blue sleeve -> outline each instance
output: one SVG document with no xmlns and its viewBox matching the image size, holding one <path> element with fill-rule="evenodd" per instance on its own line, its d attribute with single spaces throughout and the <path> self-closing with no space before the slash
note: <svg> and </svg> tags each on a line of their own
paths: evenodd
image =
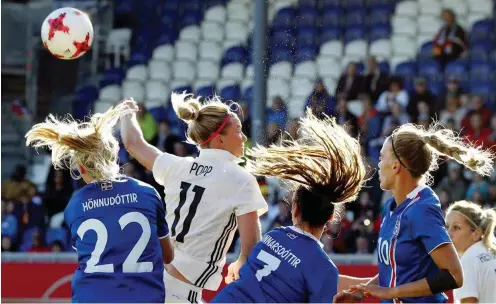
<svg viewBox="0 0 496 304">
<path fill-rule="evenodd" d="M 157 208 L 157 233 L 159 238 L 161 239 L 168 236 L 169 232 L 169 229 L 166 222 L 165 218 L 166 214 L 165 209 L 165 204 L 161 199 L 159 194 L 155 191 L 155 196 Z"/>
<path fill-rule="evenodd" d="M 71 202 L 74 197 L 75 196 L 73 196 L 67 205 L 64 211 L 64 220 L 69 230 L 70 236 L 70 244 L 73 249 L 76 250 L 75 244 L 76 246 L 75 240 L 72 234 L 72 227 L 73 221 L 72 212 L 69 210 L 73 204 L 71 204 Z"/>
<path fill-rule="evenodd" d="M 338 279 L 338 275 L 337 271 L 334 271 L 326 268 L 326 272 L 323 280 L 319 282 L 315 282 L 317 286 L 321 286 L 317 292 L 312 292 L 309 296 L 308 303 L 332 303 L 333 298 L 337 292 Z"/>
<path fill-rule="evenodd" d="M 415 207 L 415 211 L 410 219 L 413 238 L 421 242 L 429 254 L 436 248 L 442 244 L 447 243 L 452 243 L 445 227 L 445 222 L 441 208 L 438 204 L 420 204 Z"/>
</svg>

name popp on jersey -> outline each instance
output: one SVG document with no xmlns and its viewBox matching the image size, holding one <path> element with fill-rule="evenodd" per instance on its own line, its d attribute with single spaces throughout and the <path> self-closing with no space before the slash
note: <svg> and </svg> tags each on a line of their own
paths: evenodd
<svg viewBox="0 0 496 304">
<path fill-rule="evenodd" d="M 136 203 L 138 202 L 136 193 L 131 193 L 127 194 L 117 195 L 114 197 L 108 197 L 97 199 L 89 199 L 85 202 L 82 203 L 84 213 L 85 211 L 95 208 L 112 206 L 117 205 L 129 203 Z"/>
<path fill-rule="evenodd" d="M 213 171 L 213 166 L 199 165 L 198 163 L 194 162 L 193 163 L 189 173 L 191 174 L 192 172 L 197 176 L 201 175 L 206 176 Z"/>
</svg>

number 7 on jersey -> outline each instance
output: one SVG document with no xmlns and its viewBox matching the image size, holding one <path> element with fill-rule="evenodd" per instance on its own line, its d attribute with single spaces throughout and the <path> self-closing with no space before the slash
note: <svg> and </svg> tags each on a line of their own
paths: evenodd
<svg viewBox="0 0 496 304">
<path fill-rule="evenodd" d="M 281 262 L 279 259 L 263 250 L 260 250 L 259 254 L 257 255 L 257 259 L 265 263 L 264 267 L 256 272 L 256 278 L 261 282 L 262 278 L 268 275 L 279 267 Z"/>
</svg>

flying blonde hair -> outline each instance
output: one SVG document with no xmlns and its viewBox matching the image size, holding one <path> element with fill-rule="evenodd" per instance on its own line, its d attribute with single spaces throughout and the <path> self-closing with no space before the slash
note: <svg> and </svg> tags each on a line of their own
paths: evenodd
<svg viewBox="0 0 496 304">
<path fill-rule="evenodd" d="M 45 122 L 36 124 L 27 133 L 25 137 L 27 146 L 33 146 L 34 148 L 45 147 L 51 149 L 51 159 L 53 164 L 56 169 L 69 169 L 73 178 L 79 178 L 73 171 L 76 164 L 83 166 L 88 172 L 90 176 L 99 181 L 104 180 L 112 180 L 120 176 L 120 168 L 117 162 L 118 157 L 119 145 L 113 134 L 113 129 L 118 120 L 120 115 L 130 114 L 134 111 L 122 103 L 111 108 L 102 114 L 98 113 L 91 116 L 88 122 L 79 122 L 69 115 L 62 119 L 57 118 L 51 114 L 46 118 Z"/>
<path fill-rule="evenodd" d="M 393 152 L 403 166 L 415 177 L 423 177 L 427 183 L 433 180 L 429 172 L 438 169 L 438 160 L 439 156 L 444 156 L 454 160 L 464 166 L 482 176 L 488 176 L 492 173 L 494 156 L 490 151 L 469 143 L 462 137 L 452 130 L 444 128 L 437 122 L 433 122 L 428 128 L 409 123 L 401 126 L 394 130 L 392 134 L 389 138 L 392 144 Z"/>
</svg>

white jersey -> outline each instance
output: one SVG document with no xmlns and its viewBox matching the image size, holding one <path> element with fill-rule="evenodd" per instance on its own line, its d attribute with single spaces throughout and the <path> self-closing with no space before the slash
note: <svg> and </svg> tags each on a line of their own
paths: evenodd
<svg viewBox="0 0 496 304">
<path fill-rule="evenodd" d="M 483 245 L 482 241 L 479 241 L 467 249 L 461 258 L 461 263 L 463 268 L 464 278 L 464 282 L 462 287 L 454 290 L 454 294 L 455 302 L 459 303 L 461 299 L 472 297 L 477 298 L 480 303 L 496 303 L 496 255 L 491 252 Z"/>
<path fill-rule="evenodd" d="M 153 174 L 156 181 L 165 187 L 165 196 L 166 218 L 175 252 L 174 258 L 171 264 L 186 278 L 196 286 L 202 288 L 210 290 L 217 290 L 223 278 L 221 273 L 226 261 L 226 254 L 231 244 L 237 225 L 236 217 L 251 212 L 258 211 L 260 215 L 267 211 L 267 204 L 261 193 L 260 189 L 255 177 L 238 165 L 241 160 L 225 150 L 211 149 L 202 149 L 198 158 L 185 158 L 165 153 L 156 158 L 153 168 Z"/>
</svg>

